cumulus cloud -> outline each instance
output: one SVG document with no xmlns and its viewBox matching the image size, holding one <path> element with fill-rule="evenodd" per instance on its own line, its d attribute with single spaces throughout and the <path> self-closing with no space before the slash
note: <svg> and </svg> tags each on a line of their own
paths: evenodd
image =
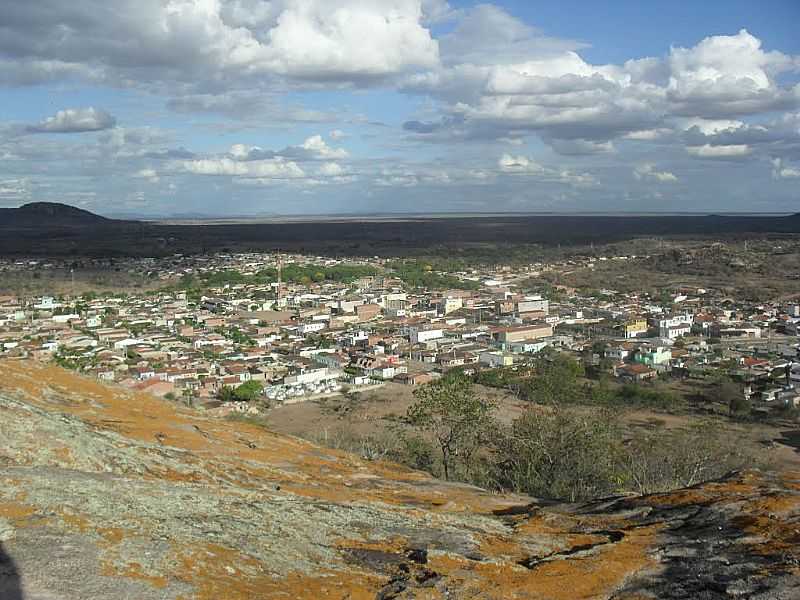
<svg viewBox="0 0 800 600">
<path fill-rule="evenodd" d="M 348 152 L 342 148 L 332 148 L 326 143 L 320 135 L 315 135 L 306 139 L 300 147 L 303 150 L 307 152 L 309 156 L 321 159 L 343 159 L 348 157 Z M 291 154 L 293 150 L 290 148 L 286 153 Z"/>
<path fill-rule="evenodd" d="M 692 192 L 704 168 L 725 169 L 725 161 L 742 161 L 728 172 L 741 181 L 772 164 L 773 186 L 788 204 L 800 161 L 800 58 L 772 49 L 747 30 L 725 32 L 610 65 L 593 62 L 583 43 L 551 37 L 499 7 L 481 2 L 457 9 L 444 0 L 120 0 L 109 4 L 92 0 L 19 2 L 0 19 L 0 87 L 66 80 L 121 88 L 166 102 L 175 130 L 116 126 L 112 116 L 96 108 L 68 108 L 36 124 L 0 122 L 0 155 L 7 178 L 36 180 L 36 194 L 43 190 L 40 178 L 51 178 L 52 190 L 70 185 L 70 177 L 137 188 L 119 191 L 119 197 L 141 192 L 142 181 L 177 180 L 186 194 L 223 193 L 229 184 L 311 186 L 358 181 L 367 186 L 388 187 L 445 186 L 493 185 L 491 196 L 509 190 L 523 198 L 525 186 L 569 196 L 577 207 L 582 196 L 612 205 L 626 187 L 639 182 L 644 199 L 669 189 L 674 199 Z M 370 87 L 418 97 L 386 106 L 348 99 L 349 89 Z M 264 140 L 295 123 L 321 123 L 293 145 L 281 147 Z M 247 130 L 243 142 L 219 152 L 208 132 L 232 135 Z M 412 162 L 422 141 L 442 143 L 443 152 L 421 151 L 428 164 Z M 414 104 L 415 114 L 391 114 L 402 130 L 385 124 L 389 110 Z M 558 165 L 549 151 L 526 157 L 526 148 L 543 144 L 564 157 Z M 31 132 L 65 132 L 98 131 L 94 136 L 31 136 Z M 145 124 L 153 113 L 150 106 L 129 117 Z M 353 160 L 349 140 L 358 140 L 358 154 L 372 160 Z M 697 189 L 723 184 L 706 178 Z M 644 185 L 677 181 L 676 172 L 685 185 Z M 148 194 L 162 193 L 166 185 L 148 189 Z M 188 121 L 182 113 L 205 113 Z M 212 185 L 200 175 L 219 176 Z M 369 188 L 377 196 L 390 190 Z"/>
<path fill-rule="evenodd" d="M 0 179 L 0 201 L 16 201 L 20 202 L 29 199 L 31 195 L 31 183 L 29 179 L 25 178 L 16 178 L 12 179 Z"/>
<path fill-rule="evenodd" d="M 545 142 L 550 146 L 558 153 L 563 155 L 574 156 L 611 153 L 615 152 L 615 147 L 611 141 L 600 142 L 592 140 L 578 139 L 561 139 L 545 138 Z"/>
<path fill-rule="evenodd" d="M 507 173 L 539 173 L 544 172 L 544 167 L 538 163 L 523 155 L 515 156 L 508 154 L 503 154 L 498 161 L 498 166 L 501 171 Z"/>
<path fill-rule="evenodd" d="M 324 176 L 331 177 L 342 176 L 345 172 L 344 168 L 340 164 L 333 162 L 323 163 L 319 170 L 319 173 Z"/>
<path fill-rule="evenodd" d="M 151 183 L 157 183 L 161 180 L 158 174 L 153 168 L 146 168 L 138 171 L 134 173 L 134 177 L 139 179 L 143 179 Z"/>
<path fill-rule="evenodd" d="M 39 123 L 28 127 L 28 131 L 34 133 L 74 133 L 99 131 L 109 129 L 115 126 L 117 120 L 105 111 L 91 107 L 86 108 L 71 108 L 58 111 L 54 116 L 48 117 Z"/>
<path fill-rule="evenodd" d="M 800 167 L 790 166 L 785 165 L 781 158 L 777 158 L 772 160 L 773 168 L 772 174 L 775 179 L 791 179 L 800 178 Z"/>
<path fill-rule="evenodd" d="M 751 148 L 745 144 L 723 145 L 717 145 L 705 144 L 701 146 L 690 146 L 686 147 L 686 151 L 691 155 L 701 158 L 720 159 L 740 159 L 747 156 L 751 153 Z"/>
<path fill-rule="evenodd" d="M 257 160 L 244 162 L 226 158 L 207 158 L 178 162 L 178 168 L 185 172 L 200 175 L 232 176 L 271 179 L 292 179 L 305 177 L 304 171 L 294 162 L 279 158 L 263 160 Z"/>
<path fill-rule="evenodd" d="M 794 90 L 780 88 L 775 79 L 776 75 L 797 66 L 797 59 L 776 51 L 764 52 L 761 41 L 743 28 L 735 35 L 720 35 L 707 37 L 692 48 L 672 48 L 669 59 L 671 73 L 667 90 L 675 113 L 712 118 L 729 115 L 742 115 L 789 107 L 797 104 L 800 99 Z"/>
<path fill-rule="evenodd" d="M 262 148 L 258 146 L 243 144 L 234 144 L 230 149 L 227 155 L 238 161 L 247 161 L 280 158 L 288 158 L 298 161 L 329 160 L 340 160 L 348 158 L 349 154 L 344 148 L 333 148 L 325 142 L 321 135 L 314 135 L 307 138 L 301 145 L 289 146 L 277 151 Z"/>
<path fill-rule="evenodd" d="M 668 171 L 658 171 L 653 163 L 644 163 L 635 167 L 633 172 L 634 176 L 637 180 L 648 181 L 652 181 L 662 183 L 673 183 L 678 181 L 678 178 L 672 173 Z"/>
<path fill-rule="evenodd" d="M 453 32 L 441 38 L 442 67 L 428 72 L 412 74 L 405 80 L 403 89 L 411 93 L 431 95 L 441 101 L 441 118 L 406 122 L 403 128 L 421 139 L 438 141 L 490 138 L 501 139 L 537 134 L 559 153 L 570 155 L 611 152 L 613 139 L 645 141 L 665 140 L 676 132 L 697 128 L 704 136 L 743 124 L 739 117 L 800 106 L 800 85 L 782 84 L 778 75 L 800 67 L 800 58 L 762 49 L 761 40 L 744 30 L 732 35 L 711 36 L 688 48 L 671 48 L 666 56 L 631 59 L 620 65 L 591 64 L 581 56 L 581 45 L 548 38 L 496 6 L 482 5 L 466 11 Z"/>
<path fill-rule="evenodd" d="M 227 90 L 217 93 L 188 94 L 174 97 L 168 100 L 167 107 L 177 112 L 188 113 L 215 113 L 230 118 L 243 121 L 268 119 L 283 123 L 320 123 L 337 121 L 339 116 L 332 112 L 307 108 L 302 106 L 288 104 L 270 94 L 258 90 L 248 89 L 246 90 Z"/>
<path fill-rule="evenodd" d="M 590 187 L 596 184 L 595 178 L 589 173 L 576 173 L 566 169 L 556 169 L 544 166 L 524 155 L 515 156 L 505 153 L 498 160 L 498 168 L 501 173 L 533 176 L 540 181 L 566 184 L 577 187 Z"/>
<path fill-rule="evenodd" d="M 6 11 L 0 26 L 0 53 L 17 57 L 18 61 L 52 62 L 49 72 L 54 78 L 89 64 L 92 79 L 122 83 L 133 80 L 157 83 L 167 78 L 191 82 L 210 82 L 271 76 L 325 83 L 335 81 L 352 84 L 393 76 L 414 68 L 433 66 L 438 60 L 438 46 L 422 20 L 441 14 L 442 3 L 426 2 L 426 12 L 419 0 L 272 0 L 264 3 L 251 0 L 119 0 L 111 4 L 87 0 L 40 0 L 35 3 L 19 4 Z M 41 66 L 42 77 L 49 73 Z"/>
</svg>

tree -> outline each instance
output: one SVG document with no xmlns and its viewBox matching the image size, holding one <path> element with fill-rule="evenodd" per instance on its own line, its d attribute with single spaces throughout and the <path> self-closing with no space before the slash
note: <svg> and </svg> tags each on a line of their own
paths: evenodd
<svg viewBox="0 0 800 600">
<path fill-rule="evenodd" d="M 254 401 L 262 395 L 263 387 L 261 383 L 257 381 L 251 380 L 242 384 L 235 389 L 233 393 L 235 400 L 242 401 Z"/>
<path fill-rule="evenodd" d="M 741 385 L 726 376 L 720 376 L 712 385 L 707 397 L 712 401 L 727 406 L 731 416 L 740 417 L 749 415 L 751 407 L 750 402 L 745 396 Z"/>
<path fill-rule="evenodd" d="M 524 392 L 528 399 L 543 404 L 575 403 L 583 398 L 585 391 L 580 384 L 579 378 L 584 375 L 583 365 L 565 354 L 555 354 L 552 358 L 544 357 L 537 359 L 534 376 L 525 387 Z"/>
<path fill-rule="evenodd" d="M 612 412 L 599 410 L 590 415 L 556 405 L 549 409 L 531 408 L 513 422 L 506 435 L 498 437 L 497 450 L 497 482 L 503 487 L 537 496 L 574 501 L 601 496 L 617 491 L 620 481 L 616 470 L 621 437 L 618 423 Z"/>
<path fill-rule="evenodd" d="M 745 418 L 750 415 L 752 407 L 750 399 L 740 392 L 739 394 L 730 398 L 729 405 L 729 413 L 732 417 L 739 418 Z"/>
<path fill-rule="evenodd" d="M 440 451 L 445 479 L 449 481 L 458 460 L 469 470 L 470 460 L 493 425 L 492 414 L 494 407 L 490 402 L 477 396 L 471 382 L 464 378 L 446 378 L 417 388 L 414 392 L 416 402 L 409 407 L 406 415 L 408 423 L 417 430 L 428 432 L 433 436 Z"/>
<path fill-rule="evenodd" d="M 240 385 L 234 388 L 228 386 L 224 386 L 219 389 L 216 396 L 223 402 L 246 401 L 252 401 L 257 399 L 262 395 L 263 387 L 260 382 L 251 380 Z"/>
<path fill-rule="evenodd" d="M 223 402 L 231 402 L 236 400 L 234 393 L 234 389 L 228 386 L 222 386 L 217 393 L 217 397 Z"/>
</svg>

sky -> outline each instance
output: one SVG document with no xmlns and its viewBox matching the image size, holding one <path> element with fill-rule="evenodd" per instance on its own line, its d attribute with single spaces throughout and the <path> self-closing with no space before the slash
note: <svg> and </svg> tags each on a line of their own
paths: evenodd
<svg viewBox="0 0 800 600">
<path fill-rule="evenodd" d="M 35 201 L 64 202 L 108 216 L 238 216 L 475 212 L 639 213 L 656 212 L 800 212 L 800 3 L 796 0 L 549 1 L 341 0 L 0 0 L 0 206 L 12 207 Z"/>
</svg>

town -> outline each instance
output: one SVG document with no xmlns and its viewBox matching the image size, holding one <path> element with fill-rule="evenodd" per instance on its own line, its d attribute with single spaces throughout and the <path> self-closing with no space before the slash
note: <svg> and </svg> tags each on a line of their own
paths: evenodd
<svg viewBox="0 0 800 600">
<path fill-rule="evenodd" d="M 622 383 L 646 386 L 656 381 L 712 381 L 722 375 L 734 383 L 731 405 L 755 414 L 795 409 L 800 403 L 800 364 L 798 360 L 799 303 L 795 302 L 758 302 L 739 300 L 713 288 L 678 286 L 657 295 L 601 289 L 588 294 L 567 286 L 546 284 L 547 276 L 607 262 L 634 263 L 646 256 L 572 256 L 567 260 L 510 266 L 461 266 L 462 270 L 446 270 L 418 259 L 338 258 L 271 253 L 223 254 L 118 260 L 111 273 L 133 274 L 151 283 L 147 289 L 119 292 L 0 296 L 0 357 L 52 361 L 86 375 L 223 415 L 234 412 L 257 414 L 274 407 L 392 385 L 420 386 L 454 370 L 490 382 L 489 372 L 521 375 L 541 356 L 567 355 L 591 373 Z M 69 260 L 7 259 L 0 262 L 0 277 L 71 268 Z"/>
</svg>

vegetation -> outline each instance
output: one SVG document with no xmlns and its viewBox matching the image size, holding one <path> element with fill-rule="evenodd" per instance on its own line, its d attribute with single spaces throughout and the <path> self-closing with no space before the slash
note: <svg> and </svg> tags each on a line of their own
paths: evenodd
<svg viewBox="0 0 800 600">
<path fill-rule="evenodd" d="M 464 280 L 446 273 L 454 272 L 452 265 L 448 267 L 438 265 L 443 271 L 435 270 L 433 265 L 424 261 L 397 261 L 386 265 L 393 273 L 393 274 L 409 286 L 415 288 L 440 289 L 453 289 L 476 290 L 480 288 L 480 283 L 476 281 Z"/>
<path fill-rule="evenodd" d="M 655 424 L 647 429 L 627 427 L 621 415 L 631 406 L 671 408 L 678 399 L 672 391 L 655 387 L 635 385 L 613 387 L 605 381 L 588 388 L 580 383 L 580 366 L 555 356 L 537 363 L 525 389 L 531 405 L 523 414 L 506 426 L 495 420 L 495 406 L 480 396 L 471 379 L 456 372 L 414 390 L 415 401 L 402 419 L 384 433 L 361 436 L 343 426 L 333 437 L 316 441 L 357 452 L 366 458 L 391 459 L 447 479 L 463 481 L 501 491 L 513 491 L 551 499 L 577 501 L 623 493 L 648 493 L 671 490 L 722 476 L 731 470 L 755 464 L 755 450 L 728 429 L 706 422 L 683 428 L 668 428 Z M 510 369 L 497 371 L 500 379 L 507 382 L 519 374 Z"/>
<path fill-rule="evenodd" d="M 618 470 L 621 439 L 619 424 L 612 413 L 582 414 L 558 407 L 550 411 L 529 410 L 504 431 L 495 444 L 494 477 L 497 486 L 542 497 L 564 499 L 571 501 L 602 496 L 615 492 L 622 481 L 622 475 Z"/>
<path fill-rule="evenodd" d="M 446 378 L 418 388 L 413 392 L 418 401 L 407 410 L 407 421 L 410 426 L 421 432 L 430 432 L 440 452 L 444 478 L 449 480 L 456 467 L 461 467 L 469 474 L 472 459 L 482 442 L 487 441 L 487 434 L 493 429 L 492 404 L 477 396 L 472 383 L 467 378 Z"/>
<path fill-rule="evenodd" d="M 227 386 L 223 386 L 218 393 L 218 398 L 224 402 L 243 401 L 253 401 L 261 397 L 263 389 L 261 382 L 250 380 L 234 388 Z"/>
<path fill-rule="evenodd" d="M 378 275 L 378 271 L 375 267 L 364 265 L 336 265 L 332 266 L 314 265 L 300 265 L 291 263 L 283 266 L 281 276 L 283 281 L 289 283 L 321 283 L 327 281 L 342 283 L 349 283 L 362 277 Z M 181 277 L 178 287 L 185 290 L 191 290 L 220 287 L 227 285 L 265 285 L 270 283 L 277 282 L 277 268 L 266 268 L 253 275 L 247 275 L 235 270 L 227 270 L 204 273 L 198 276 L 189 274 Z"/>
</svg>

